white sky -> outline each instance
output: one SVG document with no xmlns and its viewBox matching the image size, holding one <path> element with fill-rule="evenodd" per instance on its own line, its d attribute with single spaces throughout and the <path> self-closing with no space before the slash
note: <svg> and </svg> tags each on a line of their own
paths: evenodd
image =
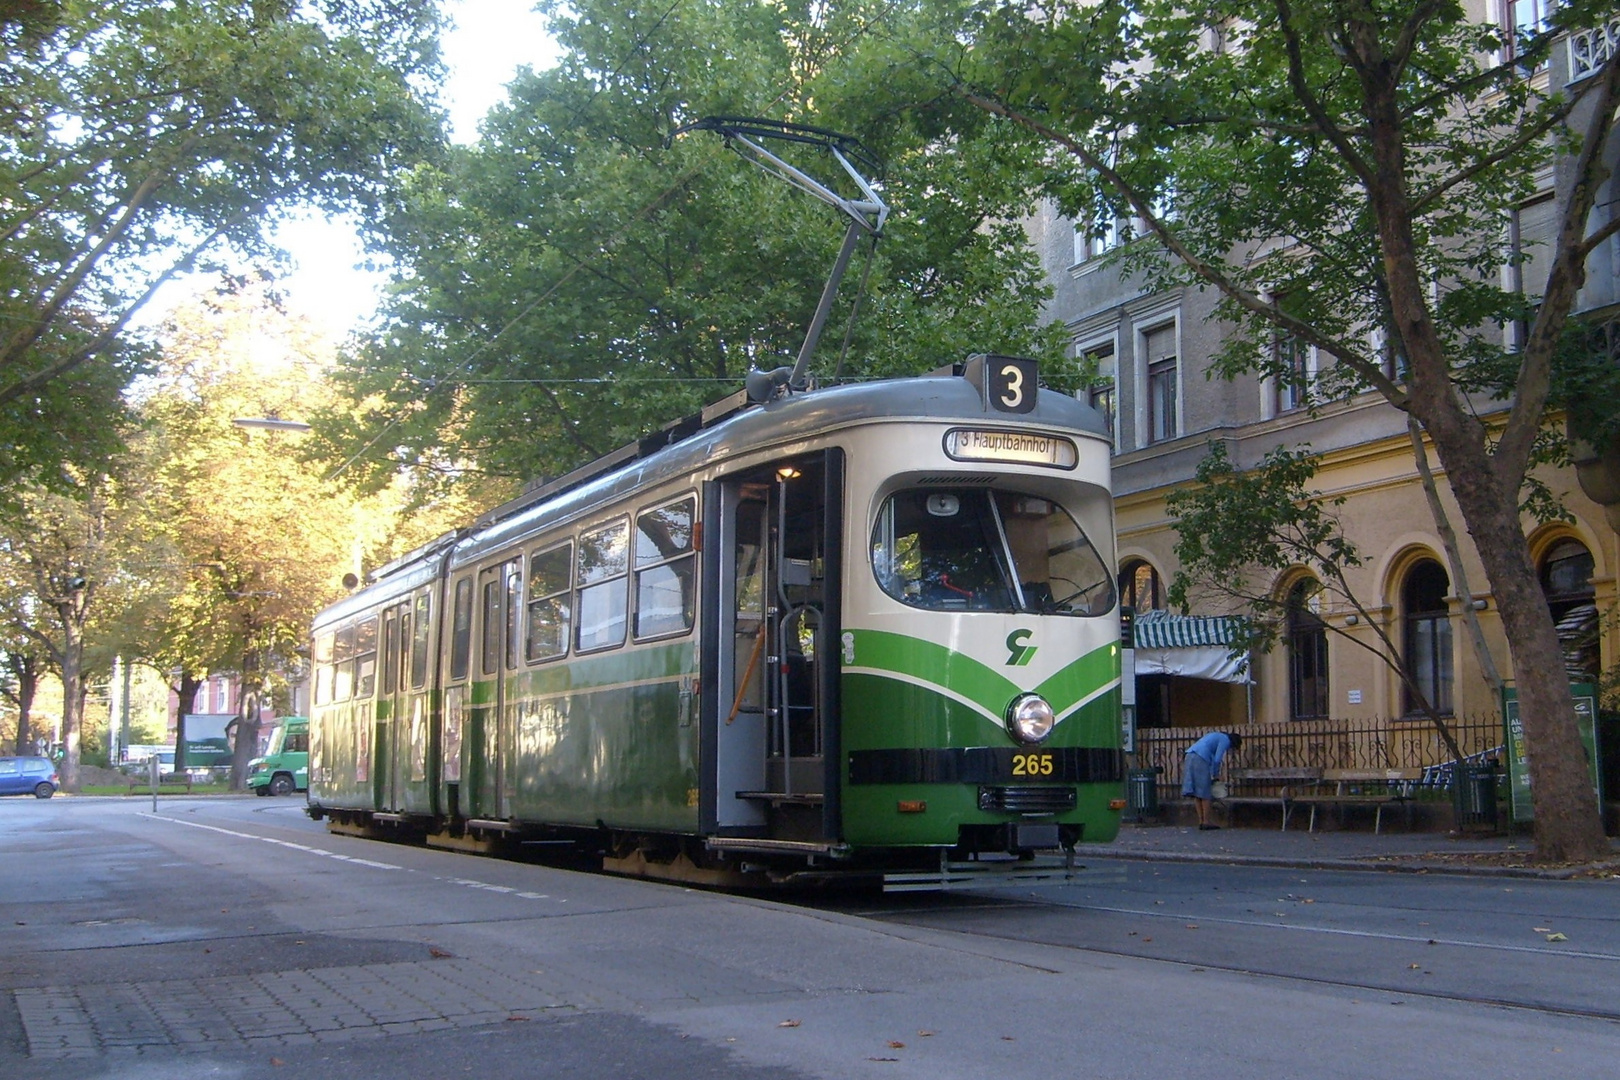
<svg viewBox="0 0 1620 1080">
<path fill-rule="evenodd" d="M 527 65 L 538 70 L 553 66 L 559 53 L 540 16 L 533 11 L 534 0 L 441 0 L 442 7 L 454 24 L 442 40 L 443 59 L 450 73 L 440 95 L 450 117 L 453 139 L 469 143 L 477 136 L 477 126 L 492 106 L 505 98 L 507 86 L 520 66 Z M 387 275 L 358 267 L 365 257 L 351 225 L 310 212 L 280 227 L 274 236 L 292 254 L 296 265 L 281 279 L 289 308 L 313 318 L 338 338 L 362 324 L 375 310 Z"/>
</svg>

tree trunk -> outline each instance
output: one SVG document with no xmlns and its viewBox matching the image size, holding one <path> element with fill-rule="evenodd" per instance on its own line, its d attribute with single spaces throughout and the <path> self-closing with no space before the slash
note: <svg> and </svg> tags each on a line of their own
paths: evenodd
<svg viewBox="0 0 1620 1080">
<path fill-rule="evenodd" d="M 21 757 L 36 753 L 31 728 L 31 708 L 37 692 L 39 676 L 39 667 L 37 657 L 15 653 L 6 653 L 6 665 L 15 679 L 15 694 L 11 695 L 18 710 L 18 723 L 15 741 L 15 753 Z"/>
<path fill-rule="evenodd" d="M 234 791 L 244 790 L 248 764 L 257 753 L 257 739 L 260 729 L 259 691 L 255 690 L 250 691 L 245 688 L 241 698 L 239 715 L 235 723 L 236 736 L 233 748 L 230 788 Z"/>
<path fill-rule="evenodd" d="M 1503 491 L 1484 446 L 1465 436 L 1442 414 L 1437 425 L 1424 418 L 1487 574 L 1510 646 L 1512 666 L 1528 753 L 1537 859 L 1547 862 L 1589 862 L 1610 854 L 1575 718 L 1574 705 L 1552 616 L 1541 588 L 1518 512 L 1516 492 Z"/>
<path fill-rule="evenodd" d="M 186 756 L 186 716 L 189 709 L 195 706 L 196 696 L 202 681 L 201 677 L 183 668 L 179 672 L 179 682 L 172 687 L 177 694 L 175 737 L 174 768 L 176 773 L 184 773 L 187 765 Z"/>
<path fill-rule="evenodd" d="M 58 767 L 63 790 L 76 793 L 80 787 L 79 777 L 80 749 L 84 699 L 83 648 L 79 630 L 72 618 L 63 618 L 64 639 L 60 669 L 63 693 L 62 727 L 63 755 Z"/>
</svg>

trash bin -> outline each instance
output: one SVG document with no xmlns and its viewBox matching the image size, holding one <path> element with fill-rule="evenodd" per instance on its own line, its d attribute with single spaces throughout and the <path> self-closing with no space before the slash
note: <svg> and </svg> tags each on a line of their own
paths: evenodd
<svg viewBox="0 0 1620 1080">
<path fill-rule="evenodd" d="M 1454 770 L 1454 805 L 1458 829 L 1494 830 L 1497 825 L 1497 774 L 1494 761 L 1482 764 L 1464 763 Z"/>
<path fill-rule="evenodd" d="M 1138 822 L 1156 818 L 1159 813 L 1159 805 L 1157 788 L 1158 778 L 1163 768 L 1129 770 L 1127 774 L 1127 801 L 1129 817 Z"/>
</svg>

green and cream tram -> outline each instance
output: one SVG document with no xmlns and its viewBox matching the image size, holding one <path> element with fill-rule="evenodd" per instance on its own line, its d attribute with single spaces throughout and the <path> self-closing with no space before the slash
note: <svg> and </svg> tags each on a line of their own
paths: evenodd
<svg viewBox="0 0 1620 1080">
<path fill-rule="evenodd" d="M 1035 391 L 1032 363 L 977 358 L 932 376 L 831 388 L 750 404 L 744 394 L 536 491 L 374 574 L 372 582 L 316 619 L 309 808 L 341 830 L 420 836 L 435 844 L 486 848 L 528 839 L 569 839 L 601 847 L 612 868 L 673 875 L 873 873 L 1113 839 L 1121 810 L 1120 662 L 1107 429 L 1095 410 L 1056 391 Z"/>
</svg>

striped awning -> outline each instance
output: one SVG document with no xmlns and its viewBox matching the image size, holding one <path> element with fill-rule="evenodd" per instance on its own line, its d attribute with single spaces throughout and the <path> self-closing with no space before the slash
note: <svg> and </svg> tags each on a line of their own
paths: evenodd
<svg viewBox="0 0 1620 1080">
<path fill-rule="evenodd" d="M 1176 615 L 1163 610 L 1150 610 L 1137 615 L 1135 621 L 1135 641 L 1137 649 L 1188 648 L 1214 646 L 1228 646 L 1242 635 L 1237 619 L 1229 617 L 1195 616 Z"/>
</svg>

